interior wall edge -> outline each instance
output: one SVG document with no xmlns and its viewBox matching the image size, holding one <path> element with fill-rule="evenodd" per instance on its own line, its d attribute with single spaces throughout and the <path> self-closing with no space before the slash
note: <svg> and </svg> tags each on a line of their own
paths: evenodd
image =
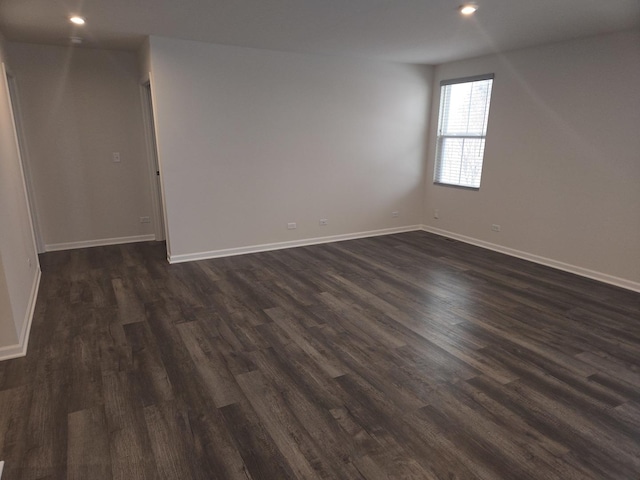
<svg viewBox="0 0 640 480">
<path fill-rule="evenodd" d="M 19 344 L 0 347 L 0 361 L 26 356 L 27 352 L 29 337 L 36 306 L 41 277 L 41 270 L 38 266 L 32 287 L 25 319 L 19 337 Z"/>
</svg>

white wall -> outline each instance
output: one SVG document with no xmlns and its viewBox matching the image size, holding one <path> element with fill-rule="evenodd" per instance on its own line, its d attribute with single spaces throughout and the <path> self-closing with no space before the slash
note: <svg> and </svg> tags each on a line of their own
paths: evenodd
<svg viewBox="0 0 640 480">
<path fill-rule="evenodd" d="M 26 194 L 5 72 L 5 58 L 3 46 L 4 41 L 0 35 L 0 60 L 2 67 L 0 74 L 0 359 L 22 353 L 26 347 L 26 341 L 39 278 L 39 265 L 34 243 Z"/>
<path fill-rule="evenodd" d="M 430 95 L 431 69 L 426 67 L 257 50 L 151 37 L 151 60 L 159 154 L 163 175 L 171 257 L 227 249 L 420 224 L 422 216 L 426 115 Z M 297 222 L 298 230 L 287 230 L 287 222 Z M 319 218 L 328 218 L 329 226 L 319 227 Z M 390 217 L 393 210 L 400 211 L 400 218 Z"/>
<path fill-rule="evenodd" d="M 142 116 L 137 59 L 135 53 L 117 51 L 9 43 L 8 51 L 18 84 L 33 183 L 42 236 L 47 249 L 78 246 L 111 239 L 134 239 L 153 234 L 153 225 L 140 223 L 139 216 L 153 216 L 150 193 L 150 179 L 147 161 Z M 121 163 L 112 163 L 112 152 L 120 152 Z"/>
<path fill-rule="evenodd" d="M 488 128 L 482 184 L 479 192 L 432 185 L 438 108 L 433 108 L 425 201 L 425 222 L 428 226 L 502 246 L 640 284 L 640 68 L 640 32 L 631 31 L 484 57 L 437 66 L 435 74 L 436 86 L 440 80 L 494 72 L 495 76 Z M 501 224 L 501 233 L 491 232 L 491 224 Z M 439 105 L 439 92 L 435 90 L 432 105 Z M 433 209 L 439 209 L 440 220 L 433 219 Z"/>
<path fill-rule="evenodd" d="M 149 74 L 151 70 L 150 59 L 150 41 L 148 37 L 140 47 L 137 52 L 138 74 L 140 79 L 146 79 Z"/>
<path fill-rule="evenodd" d="M 18 336 L 15 323 L 7 282 L 6 275 L 1 255 L 0 256 L 0 359 L 2 359 L 3 348 L 10 347 L 18 344 Z"/>
</svg>

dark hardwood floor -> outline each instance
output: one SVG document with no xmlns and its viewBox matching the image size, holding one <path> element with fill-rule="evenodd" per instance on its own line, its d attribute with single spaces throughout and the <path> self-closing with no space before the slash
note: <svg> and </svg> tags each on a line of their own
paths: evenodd
<svg viewBox="0 0 640 480">
<path fill-rule="evenodd" d="M 51 253 L 42 256 L 43 277 L 27 357 L 0 363 L 0 460 L 6 460 L 3 480 L 50 479 L 401 479 L 640 479 L 640 295 L 422 232 L 396 235 L 168 266 L 163 243 L 145 243 Z"/>
</svg>

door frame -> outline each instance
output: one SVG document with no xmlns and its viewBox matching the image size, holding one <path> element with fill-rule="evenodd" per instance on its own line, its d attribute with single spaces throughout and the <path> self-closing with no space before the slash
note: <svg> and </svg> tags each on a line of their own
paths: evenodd
<svg viewBox="0 0 640 480">
<path fill-rule="evenodd" d="M 156 131 L 153 106 L 152 87 L 150 75 L 143 77 L 140 83 L 140 88 L 143 118 L 145 133 L 145 141 L 147 149 L 148 166 L 149 170 L 154 224 L 154 228 L 155 240 L 160 241 L 166 240 L 168 250 L 168 237 L 162 177 L 162 171 L 158 154 Z"/>
</svg>

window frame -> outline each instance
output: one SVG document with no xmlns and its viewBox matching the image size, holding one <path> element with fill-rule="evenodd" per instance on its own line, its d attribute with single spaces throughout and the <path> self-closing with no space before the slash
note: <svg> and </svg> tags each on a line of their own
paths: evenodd
<svg viewBox="0 0 640 480">
<path fill-rule="evenodd" d="M 444 99 L 443 88 L 450 85 L 488 80 L 492 80 L 491 91 L 487 108 L 490 112 L 491 99 L 493 92 L 493 82 L 496 78 L 494 73 L 478 75 L 442 80 L 440 82 L 440 91 L 438 117 L 438 121 L 436 135 L 436 147 L 433 177 L 433 184 L 443 186 L 471 190 L 479 190 L 480 186 L 472 186 L 443 182 L 438 180 L 438 174 L 442 160 L 441 157 L 441 152 L 443 140 L 449 138 L 463 138 L 480 139 L 484 140 L 486 148 L 486 140 L 488 128 L 488 114 L 484 135 L 442 135 L 442 120 L 444 115 L 443 106 Z M 484 166 L 484 149 L 483 147 L 482 164 L 482 169 Z"/>
</svg>

